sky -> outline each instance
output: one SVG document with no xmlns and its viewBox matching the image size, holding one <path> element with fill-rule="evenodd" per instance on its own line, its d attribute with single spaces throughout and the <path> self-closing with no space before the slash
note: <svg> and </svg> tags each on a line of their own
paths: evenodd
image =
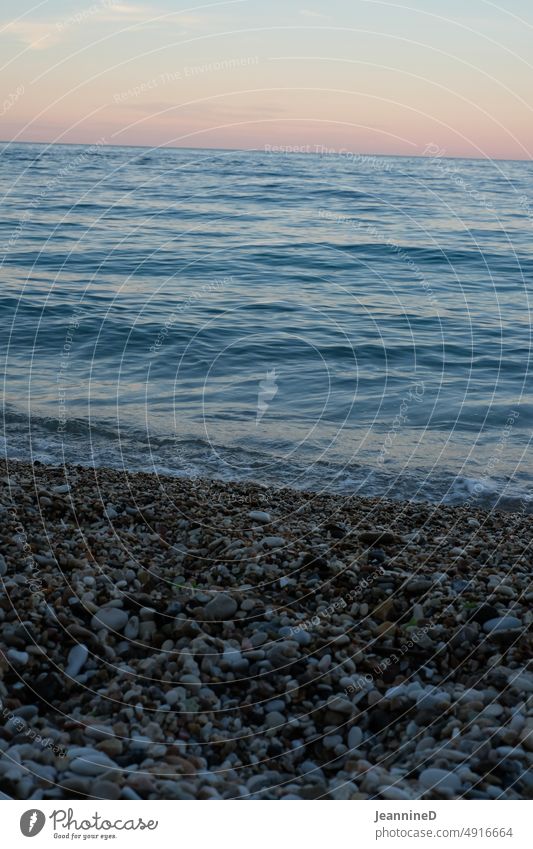
<svg viewBox="0 0 533 849">
<path fill-rule="evenodd" d="M 188 0 L 157 0 L 153 3 L 113 0 L 2 0 L 0 15 L 0 140 L 70 143 L 221 148 L 323 150 L 381 154 L 460 156 L 531 160 L 533 148 L 533 5 L 532 0 L 508 0 L 504 3 L 475 0 L 245 0 L 205 3 Z"/>
</svg>

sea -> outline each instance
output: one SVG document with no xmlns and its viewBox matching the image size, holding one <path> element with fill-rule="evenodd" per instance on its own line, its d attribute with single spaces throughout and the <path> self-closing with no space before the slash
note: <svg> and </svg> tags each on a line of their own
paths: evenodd
<svg viewBox="0 0 533 849">
<path fill-rule="evenodd" d="M 254 481 L 269 486 L 530 512 L 533 500 L 531 342 L 531 296 L 533 284 L 533 162 L 447 159 L 437 149 L 420 158 L 370 156 L 344 152 L 293 153 L 282 150 L 214 150 L 2 143 L 0 147 L 0 351 L 2 378 L 0 450 L 9 457 L 56 465 L 71 463 L 150 471 L 163 475 Z"/>
</svg>

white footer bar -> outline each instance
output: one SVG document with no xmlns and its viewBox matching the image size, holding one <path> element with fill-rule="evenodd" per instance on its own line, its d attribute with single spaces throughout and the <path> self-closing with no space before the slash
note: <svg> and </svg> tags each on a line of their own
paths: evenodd
<svg viewBox="0 0 533 849">
<path fill-rule="evenodd" d="M 2 843 L 5 847 L 80 845 L 127 847 L 147 846 L 162 849 L 181 847 L 207 849 L 297 849 L 364 849 L 368 847 L 424 849 L 486 846 L 505 849 L 529 849 L 533 848 L 532 803 L 527 801 L 439 801 L 435 802 L 309 801 L 264 802 L 170 801 L 39 801 L 34 808 L 29 802 L 5 801 L 0 809 L 2 824 Z"/>
</svg>

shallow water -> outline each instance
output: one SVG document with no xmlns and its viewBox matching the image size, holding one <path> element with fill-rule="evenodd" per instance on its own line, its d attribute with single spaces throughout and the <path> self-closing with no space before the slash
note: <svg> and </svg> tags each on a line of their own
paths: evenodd
<svg viewBox="0 0 533 849">
<path fill-rule="evenodd" d="M 0 186 L 3 213 L 0 228 L 2 362 L 4 375 L 3 436 L 8 455 L 56 463 L 65 460 L 182 474 L 248 479 L 296 487 L 529 510 L 532 469 L 527 457 L 533 417 L 529 370 L 531 331 L 529 298 L 533 271 L 533 164 L 519 162 L 275 154 L 250 152 L 28 145 L 0 146 Z"/>
</svg>

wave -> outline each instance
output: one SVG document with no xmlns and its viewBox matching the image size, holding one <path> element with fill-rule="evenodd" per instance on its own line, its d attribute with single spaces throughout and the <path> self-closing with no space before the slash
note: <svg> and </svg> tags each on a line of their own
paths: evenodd
<svg viewBox="0 0 533 849">
<path fill-rule="evenodd" d="M 422 467 L 405 468 L 365 463 L 347 463 L 319 460 L 310 464 L 303 459 L 279 455 L 273 443 L 269 450 L 216 443 L 192 435 L 187 438 L 126 427 L 117 429 L 112 421 L 70 419 L 65 435 L 58 433 L 58 420 L 48 417 L 29 416 L 11 409 L 4 421 L 3 434 L 0 438 L 0 449 L 6 457 L 57 466 L 65 463 L 90 467 L 106 467 L 188 478 L 207 478 L 225 481 L 251 481 L 271 486 L 318 492 L 329 492 L 348 497 L 357 496 L 386 498 L 391 500 L 462 505 L 485 510 L 498 510 L 533 514 L 533 481 L 513 479 L 507 476 L 469 476 L 441 466 L 430 471 Z"/>
</svg>

